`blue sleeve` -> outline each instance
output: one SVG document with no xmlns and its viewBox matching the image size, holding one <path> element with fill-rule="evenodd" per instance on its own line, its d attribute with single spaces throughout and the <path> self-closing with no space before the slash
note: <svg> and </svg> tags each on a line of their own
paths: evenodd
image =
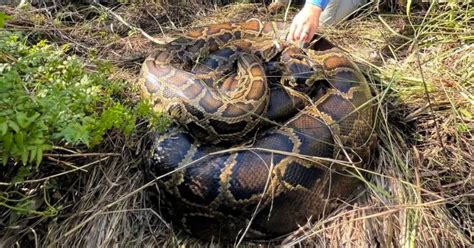
<svg viewBox="0 0 474 248">
<path fill-rule="evenodd" d="M 324 10 L 328 4 L 329 2 L 329 0 L 308 0 L 306 1 L 314 5 L 318 6 L 322 9 Z"/>
</svg>

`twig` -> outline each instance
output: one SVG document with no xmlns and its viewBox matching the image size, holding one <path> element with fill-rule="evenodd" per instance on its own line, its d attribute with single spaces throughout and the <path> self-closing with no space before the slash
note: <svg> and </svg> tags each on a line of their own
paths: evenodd
<svg viewBox="0 0 474 248">
<path fill-rule="evenodd" d="M 109 159 L 107 158 L 111 158 L 108 156 L 101 159 L 90 163 L 80 167 L 77 167 L 77 169 L 74 169 L 56 174 L 42 178 L 30 180 L 26 180 L 22 182 L 18 183 L 10 183 L 0 182 L 0 185 L 7 186 L 15 185 L 16 184 L 35 183 L 44 181 L 57 177 L 67 174 L 71 173 L 78 170 L 82 170 L 85 168 L 103 161 Z"/>
<path fill-rule="evenodd" d="M 138 31 L 149 40 L 154 43 L 157 44 L 162 45 L 166 43 L 167 42 L 160 41 L 154 38 L 140 28 L 134 26 L 125 21 L 121 16 L 113 12 L 113 11 L 97 2 L 95 4 L 100 7 L 100 8 L 105 10 L 110 14 L 112 15 L 118 20 L 125 25 L 131 29 L 135 31 Z"/>
<path fill-rule="evenodd" d="M 60 160 L 52 157 L 50 156 L 46 156 L 48 159 L 53 161 L 59 163 L 63 164 L 74 169 L 78 169 L 84 172 L 86 172 L 88 171 L 84 169 L 80 169 L 80 168 L 76 166 L 72 163 L 65 161 Z"/>
<path fill-rule="evenodd" d="M 74 151 L 74 150 L 59 146 L 53 146 L 52 148 L 55 150 L 60 150 L 68 152 L 74 154 L 78 153 L 78 151 Z"/>
<path fill-rule="evenodd" d="M 440 135 L 439 128 L 439 124 L 434 112 L 431 99 L 425 79 L 420 59 L 419 51 L 416 51 L 416 55 L 417 65 L 419 69 L 424 89 L 425 96 L 428 103 L 428 107 L 435 125 L 435 130 L 437 134 L 440 144 L 440 145 L 443 149 L 442 150 L 443 154 L 447 155 L 446 148 L 442 140 L 441 133 Z M 416 47 L 417 45 L 417 40 L 415 39 L 414 43 Z"/>
<path fill-rule="evenodd" d="M 65 154 L 51 154 L 47 153 L 43 155 L 45 156 L 56 157 L 64 158 L 73 157 L 80 157 L 97 156 L 121 156 L 121 154 L 119 153 L 83 153 Z"/>
</svg>

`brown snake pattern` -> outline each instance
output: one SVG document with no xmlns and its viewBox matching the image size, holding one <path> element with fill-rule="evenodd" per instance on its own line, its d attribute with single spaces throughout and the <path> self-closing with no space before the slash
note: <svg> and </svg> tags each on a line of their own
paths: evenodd
<svg viewBox="0 0 474 248">
<path fill-rule="evenodd" d="M 248 238 L 266 238 L 291 232 L 311 218 L 316 219 L 329 213 L 339 201 L 350 196 L 358 182 L 354 175 L 356 167 L 367 168 L 372 140 L 373 112 L 370 105 L 371 93 L 365 78 L 355 64 L 345 54 L 323 39 L 317 40 L 312 48 L 301 49 L 285 42 L 282 38 L 283 23 L 252 20 L 242 23 L 214 24 L 189 33 L 161 47 L 146 59 L 142 68 L 142 84 L 144 96 L 151 99 L 156 109 L 170 114 L 179 126 L 156 136 L 147 170 L 154 177 L 168 174 L 158 181 L 165 201 L 172 211 L 171 219 L 190 233 L 202 238 L 217 236 L 224 240 L 235 240 L 239 235 Z"/>
</svg>

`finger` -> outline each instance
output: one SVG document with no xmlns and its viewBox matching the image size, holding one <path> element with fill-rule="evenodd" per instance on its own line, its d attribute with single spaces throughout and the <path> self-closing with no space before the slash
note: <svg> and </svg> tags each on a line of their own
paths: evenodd
<svg viewBox="0 0 474 248">
<path fill-rule="evenodd" d="M 310 42 L 313 38 L 318 29 L 318 25 L 315 25 L 310 31 L 310 36 L 307 38 L 309 39 L 308 42 Z"/>
<path fill-rule="evenodd" d="M 305 39 L 305 42 L 309 43 L 312 39 L 315 33 L 314 29 L 310 29 L 312 30 L 309 30 Z"/>
<path fill-rule="evenodd" d="M 303 29 L 299 40 L 305 42 L 308 40 L 311 35 L 311 28 L 309 27 L 307 27 Z"/>
<path fill-rule="evenodd" d="M 303 27 L 303 25 L 297 25 L 297 26 L 294 33 L 293 37 L 293 41 L 297 41 L 300 40 L 301 34 Z"/>
</svg>

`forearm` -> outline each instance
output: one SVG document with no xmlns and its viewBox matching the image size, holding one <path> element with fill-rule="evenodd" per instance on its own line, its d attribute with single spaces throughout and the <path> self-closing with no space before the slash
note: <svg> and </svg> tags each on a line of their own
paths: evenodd
<svg viewBox="0 0 474 248">
<path fill-rule="evenodd" d="M 306 0 L 306 2 L 304 6 L 301 11 L 303 14 L 304 12 L 307 17 L 307 21 L 317 22 L 315 23 L 319 24 L 319 18 L 323 10 L 326 6 L 327 1 L 323 0 Z"/>
</svg>

